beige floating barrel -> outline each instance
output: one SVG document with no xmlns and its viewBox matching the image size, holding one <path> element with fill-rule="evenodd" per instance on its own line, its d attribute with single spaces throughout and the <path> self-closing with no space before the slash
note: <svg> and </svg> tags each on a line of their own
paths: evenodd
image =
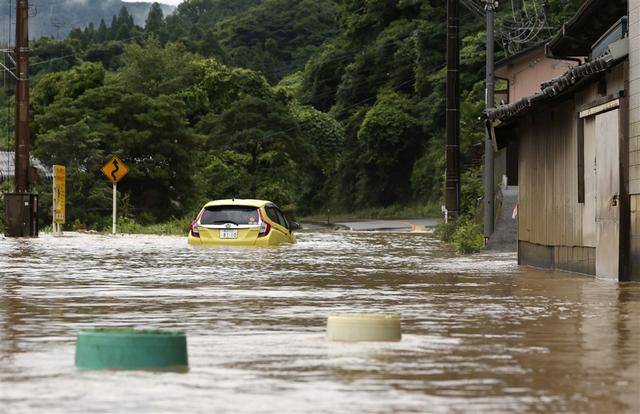
<svg viewBox="0 0 640 414">
<path fill-rule="evenodd" d="M 353 313 L 330 314 L 327 323 L 327 338 L 332 341 L 357 342 L 396 342 L 401 340 L 401 319 L 400 315 L 394 314 L 375 314 Z"/>
</svg>

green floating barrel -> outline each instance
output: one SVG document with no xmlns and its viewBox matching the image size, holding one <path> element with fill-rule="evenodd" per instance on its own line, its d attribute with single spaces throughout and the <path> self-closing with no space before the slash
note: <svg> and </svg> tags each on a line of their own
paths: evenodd
<svg viewBox="0 0 640 414">
<path fill-rule="evenodd" d="M 187 341 L 184 332 L 149 330 L 119 329 L 95 329 L 80 331 L 77 338 L 75 363 L 77 368 L 90 370 L 105 369 L 138 370 L 165 370 L 183 372 L 188 371 Z"/>
</svg>

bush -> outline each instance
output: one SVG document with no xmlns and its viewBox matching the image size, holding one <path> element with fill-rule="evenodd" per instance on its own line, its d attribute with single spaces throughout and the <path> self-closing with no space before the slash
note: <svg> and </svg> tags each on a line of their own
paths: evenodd
<svg viewBox="0 0 640 414">
<path fill-rule="evenodd" d="M 12 187 L 12 183 L 8 181 L 3 181 L 5 182 L 0 182 L 0 235 L 4 234 L 5 228 L 5 224 L 4 220 L 5 214 L 5 208 L 4 193 L 10 191 Z"/>
<path fill-rule="evenodd" d="M 450 243 L 457 228 L 456 226 L 456 222 L 452 221 L 446 223 L 444 221 L 437 225 L 434 231 L 434 235 L 442 241 L 446 243 Z"/>
<path fill-rule="evenodd" d="M 123 217 L 118 219 L 117 228 L 118 233 L 125 234 L 142 234 L 165 235 L 187 235 L 192 219 L 187 217 L 180 219 L 171 219 L 170 221 L 162 223 L 145 225 L 140 224 L 129 218 Z"/>
<path fill-rule="evenodd" d="M 458 223 L 451 239 L 452 243 L 456 246 L 456 250 L 460 253 L 466 254 L 475 253 L 483 249 L 484 247 L 484 237 L 481 226 L 468 219 L 461 219 Z"/>
</svg>

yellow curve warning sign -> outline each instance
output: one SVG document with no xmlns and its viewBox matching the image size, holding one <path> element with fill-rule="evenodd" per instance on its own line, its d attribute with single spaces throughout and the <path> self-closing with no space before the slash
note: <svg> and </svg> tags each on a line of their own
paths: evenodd
<svg viewBox="0 0 640 414">
<path fill-rule="evenodd" d="M 123 162 L 115 155 L 111 160 L 102 167 L 101 170 L 106 177 L 114 184 L 115 184 L 122 180 L 129 170 Z"/>
</svg>

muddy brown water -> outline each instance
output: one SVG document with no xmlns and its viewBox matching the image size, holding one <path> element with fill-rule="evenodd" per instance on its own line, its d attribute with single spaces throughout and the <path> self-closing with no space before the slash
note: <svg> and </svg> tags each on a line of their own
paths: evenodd
<svg viewBox="0 0 640 414">
<path fill-rule="evenodd" d="M 47 236 L 32 241 L 0 240 L 0 413 L 186 412 L 331 413 L 519 412 L 640 413 L 640 284 L 617 284 L 564 274 L 518 268 L 512 254 L 457 257 L 429 235 L 335 232 L 313 229 L 300 234 L 298 245 L 258 250 L 192 249 L 179 237 L 70 235 L 57 239 Z M 74 367 L 75 335 L 81 328 L 118 326 L 185 330 L 188 336 L 190 373 L 79 371 Z M 327 315 L 343 311 L 401 313 L 404 337 L 400 343 L 330 343 L 323 338 Z"/>
</svg>

